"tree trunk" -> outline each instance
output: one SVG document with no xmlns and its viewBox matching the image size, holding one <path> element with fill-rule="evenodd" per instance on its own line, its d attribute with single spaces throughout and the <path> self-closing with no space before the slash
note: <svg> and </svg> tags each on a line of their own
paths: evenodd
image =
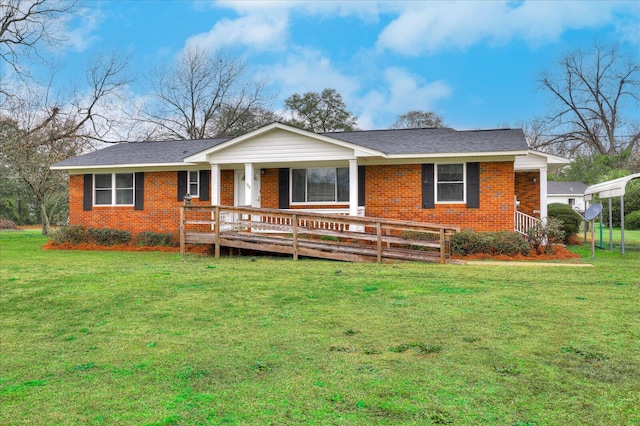
<svg viewBox="0 0 640 426">
<path fill-rule="evenodd" d="M 50 222 L 46 206 L 44 202 L 42 202 L 40 206 L 41 212 L 42 236 L 43 235 L 49 235 L 51 231 Z"/>
</svg>

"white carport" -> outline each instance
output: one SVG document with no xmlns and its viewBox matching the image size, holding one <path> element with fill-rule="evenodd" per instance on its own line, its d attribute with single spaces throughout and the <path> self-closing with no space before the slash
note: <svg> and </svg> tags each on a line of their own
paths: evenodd
<svg viewBox="0 0 640 426">
<path fill-rule="evenodd" d="M 586 202 L 593 203 L 594 194 L 598 196 L 599 200 L 604 199 L 609 199 L 609 233 L 610 249 L 613 249 L 612 232 L 612 197 L 620 197 L 621 217 L 621 254 L 624 254 L 625 247 L 624 240 L 624 196 L 627 183 L 632 180 L 640 177 L 640 173 L 636 173 L 631 175 L 589 186 L 585 191 L 584 198 Z"/>
</svg>

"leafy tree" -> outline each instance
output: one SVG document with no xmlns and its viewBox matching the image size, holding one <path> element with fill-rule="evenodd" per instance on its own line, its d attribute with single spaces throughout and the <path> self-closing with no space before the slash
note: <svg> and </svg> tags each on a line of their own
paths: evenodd
<svg viewBox="0 0 640 426">
<path fill-rule="evenodd" d="M 145 106 L 141 113 L 141 121 L 151 125 L 152 129 L 147 138 L 159 138 L 198 139 L 239 134 L 254 126 L 258 127 L 273 118 L 266 107 L 271 97 L 267 94 L 265 81 L 251 81 L 246 77 L 247 67 L 245 63 L 236 59 L 196 48 L 187 48 L 176 64 L 159 69 L 150 77 L 154 100 Z"/>
<path fill-rule="evenodd" d="M 313 92 L 307 92 L 302 95 L 294 94 L 289 97 L 285 100 L 285 106 L 288 112 L 292 114 L 292 118 L 286 122 L 297 127 L 317 133 L 341 131 L 352 131 L 356 129 L 357 117 L 348 110 L 340 94 L 334 89 L 326 88 L 321 93 Z"/>
<path fill-rule="evenodd" d="M 559 170 L 555 175 L 551 175 L 549 179 L 561 181 L 575 181 L 584 183 L 590 185 L 630 174 L 640 170 L 640 164 L 637 158 L 633 156 L 627 151 L 621 154 L 612 156 L 600 154 L 578 156 L 568 165 Z"/>
<path fill-rule="evenodd" d="M 542 146 L 562 146 L 564 151 L 570 153 L 616 155 L 625 151 L 636 152 L 640 138 L 640 124 L 636 114 L 640 99 L 640 64 L 636 61 L 629 60 L 620 53 L 617 47 L 608 47 L 596 45 L 593 51 L 588 52 L 581 50 L 572 51 L 560 60 L 557 72 L 544 72 L 539 82 L 542 88 L 551 94 L 555 107 L 547 120 L 548 124 L 555 129 L 555 136 L 550 136 Z"/>
<path fill-rule="evenodd" d="M 429 111 L 413 110 L 399 116 L 391 127 L 395 129 L 422 128 L 438 128 L 445 127 L 442 116 L 435 112 Z"/>
</svg>

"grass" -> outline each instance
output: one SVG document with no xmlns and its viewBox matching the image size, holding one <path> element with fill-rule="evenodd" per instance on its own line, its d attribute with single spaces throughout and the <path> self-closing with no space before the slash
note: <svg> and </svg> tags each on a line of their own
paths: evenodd
<svg viewBox="0 0 640 426">
<path fill-rule="evenodd" d="M 594 268 L 455 266 L 410 263 L 383 265 L 275 258 L 210 258 L 191 255 L 183 259 L 174 253 L 49 251 L 39 249 L 45 240 L 35 232 L 0 232 L 0 424 L 137 424 L 144 425 L 241 424 L 496 424 L 501 425 L 640 424 L 640 245 L 627 235 L 627 254 L 599 250 L 592 261 L 588 245 L 576 248 Z"/>
</svg>

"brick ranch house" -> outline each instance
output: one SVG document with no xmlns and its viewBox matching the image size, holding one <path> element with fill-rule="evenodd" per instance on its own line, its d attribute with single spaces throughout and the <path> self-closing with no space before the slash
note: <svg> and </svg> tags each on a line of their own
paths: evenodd
<svg viewBox="0 0 640 426">
<path fill-rule="evenodd" d="M 96 228 L 113 228 L 137 233 L 147 231 L 176 234 L 179 226 L 179 209 L 187 193 L 195 205 L 252 206 L 266 208 L 299 209 L 451 225 L 481 231 L 515 230 L 520 222 L 517 215 L 545 218 L 547 201 L 547 173 L 568 164 L 566 159 L 530 150 L 521 129 L 459 131 L 448 128 L 403 129 L 343 132 L 317 134 L 279 123 L 274 123 L 237 137 L 213 139 L 152 142 L 121 143 L 55 164 L 51 169 L 68 171 L 70 182 L 69 204 L 70 224 Z"/>
</svg>

